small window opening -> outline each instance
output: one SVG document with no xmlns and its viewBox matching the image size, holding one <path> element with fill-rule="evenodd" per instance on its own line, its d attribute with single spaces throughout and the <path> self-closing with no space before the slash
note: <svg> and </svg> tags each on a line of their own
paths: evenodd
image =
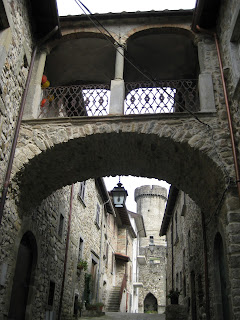
<svg viewBox="0 0 240 320">
<path fill-rule="evenodd" d="M 82 181 L 81 183 L 80 181 L 80 186 L 78 195 L 81 200 L 84 201 L 85 196 L 86 182 L 87 181 Z"/>
<path fill-rule="evenodd" d="M 29 65 L 28 62 L 26 54 L 25 53 L 23 58 L 24 62 L 24 68 L 28 68 Z"/>
<path fill-rule="evenodd" d="M 48 306 L 53 306 L 54 297 L 55 291 L 55 282 L 51 281 L 50 282 L 49 287 L 48 302 Z"/>
<path fill-rule="evenodd" d="M 63 233 L 64 218 L 65 217 L 61 214 L 60 213 L 59 226 L 58 233 L 59 237 L 62 237 Z"/>
<path fill-rule="evenodd" d="M 150 244 L 153 244 L 154 242 L 154 236 L 150 236 L 149 238 Z"/>
<path fill-rule="evenodd" d="M 78 315 L 79 306 L 79 302 L 78 295 L 75 294 L 74 301 L 74 310 L 73 315 L 76 316 Z"/>
<path fill-rule="evenodd" d="M 97 204 L 96 211 L 96 220 L 95 220 L 97 225 L 99 226 L 100 216 L 100 206 L 101 205 Z"/>
</svg>

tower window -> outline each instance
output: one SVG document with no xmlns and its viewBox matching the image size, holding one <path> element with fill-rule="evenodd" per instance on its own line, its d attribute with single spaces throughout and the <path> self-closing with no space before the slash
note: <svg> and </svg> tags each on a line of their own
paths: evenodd
<svg viewBox="0 0 240 320">
<path fill-rule="evenodd" d="M 153 244 L 154 242 L 154 236 L 150 236 L 149 238 L 150 244 Z"/>
</svg>

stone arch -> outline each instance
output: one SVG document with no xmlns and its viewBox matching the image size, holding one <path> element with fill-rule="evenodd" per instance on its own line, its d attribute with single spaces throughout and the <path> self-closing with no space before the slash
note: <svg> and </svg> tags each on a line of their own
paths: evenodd
<svg viewBox="0 0 240 320">
<path fill-rule="evenodd" d="M 132 58 L 136 65 L 140 67 L 148 75 L 154 79 L 161 80 L 169 80 L 196 79 L 198 75 L 199 70 L 197 48 L 195 45 L 195 38 L 193 33 L 185 28 L 163 26 L 152 26 L 150 27 L 141 27 L 141 29 L 131 34 L 127 40 L 127 49 L 128 55 Z M 125 65 L 124 74 L 125 80 L 130 82 L 135 81 L 148 81 L 139 72 L 126 62 Z"/>
<path fill-rule="evenodd" d="M 15 272 L 13 280 L 11 296 L 9 311 L 8 317 L 12 319 L 17 316 L 17 319 L 31 319 L 31 305 L 30 301 L 32 300 L 33 291 L 35 274 L 34 274 L 37 262 L 38 249 L 36 239 L 31 231 L 27 231 L 23 236 L 20 242 L 18 252 L 16 263 Z"/>
<path fill-rule="evenodd" d="M 149 312 L 158 312 L 158 304 L 157 299 L 153 294 L 149 292 L 146 296 L 144 300 L 144 313 Z"/>
<path fill-rule="evenodd" d="M 215 236 L 214 243 L 214 250 L 213 254 L 214 262 L 214 284 L 215 288 L 214 292 L 215 302 L 215 309 L 216 315 L 219 320 L 227 319 L 231 319 L 230 312 L 230 306 L 228 294 L 228 280 L 226 262 L 226 254 L 224 248 L 223 239 L 220 233 L 218 231 Z"/>
<path fill-rule="evenodd" d="M 13 187 L 20 190 L 19 199 L 21 207 L 25 212 L 37 205 L 54 191 L 64 186 L 80 181 L 101 176 L 118 175 L 130 175 L 159 178 L 167 181 L 189 194 L 204 212 L 215 212 L 226 186 L 225 178 L 221 163 L 218 156 L 212 148 L 211 135 L 202 131 L 202 126 L 198 127 L 195 120 L 187 119 L 188 130 L 184 129 L 183 122 L 179 122 L 175 119 L 176 127 L 168 125 L 167 119 L 163 125 L 150 116 L 141 116 L 141 120 L 136 122 L 127 118 L 122 122 L 116 119 L 103 123 L 101 119 L 92 122 L 88 117 L 79 126 L 78 119 L 65 123 L 58 119 L 54 122 L 42 122 L 41 130 L 37 121 L 35 125 L 25 125 L 21 131 L 19 146 L 17 150 L 13 170 L 15 174 Z M 192 124 L 196 129 L 191 128 Z"/>
<path fill-rule="evenodd" d="M 78 32 L 64 35 L 60 40 L 55 41 L 50 44 L 51 50 L 46 59 L 45 69 L 44 71 L 51 83 L 51 86 L 69 85 L 80 84 L 110 84 L 110 81 L 114 78 L 115 66 L 115 47 L 111 43 L 114 41 L 108 35 L 104 35 L 94 30 L 90 31 L 86 32 Z"/>
<path fill-rule="evenodd" d="M 132 38 L 135 37 L 139 36 L 141 34 L 145 35 L 148 34 L 155 32 L 166 33 L 172 33 L 185 35 L 185 36 L 190 38 L 193 42 L 195 39 L 195 35 L 193 31 L 187 26 L 186 27 L 172 24 L 171 26 L 162 24 L 161 25 L 155 24 L 157 25 L 142 25 L 130 30 L 127 35 L 126 40 L 126 42 Z"/>
</svg>

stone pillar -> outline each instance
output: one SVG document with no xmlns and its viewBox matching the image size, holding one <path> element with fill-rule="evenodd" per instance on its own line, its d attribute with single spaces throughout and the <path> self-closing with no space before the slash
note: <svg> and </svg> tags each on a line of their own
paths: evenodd
<svg viewBox="0 0 240 320">
<path fill-rule="evenodd" d="M 209 59 L 208 55 L 206 54 L 215 48 L 214 42 L 213 42 L 209 40 L 204 42 L 202 38 L 198 43 L 198 54 L 200 71 L 199 78 L 199 91 L 200 107 L 200 111 L 203 112 L 212 112 L 216 111 L 215 107 L 215 103 L 213 85 L 211 71 L 211 69 L 208 69 L 212 66 L 212 62 Z"/>
<path fill-rule="evenodd" d="M 124 113 L 124 109 L 125 89 L 123 77 L 124 65 L 124 48 L 120 46 L 118 46 L 116 52 L 115 73 L 115 79 L 111 81 L 111 88 L 110 103 L 109 114 L 114 115 L 123 115 Z"/>
<path fill-rule="evenodd" d="M 199 75 L 199 91 L 200 107 L 200 111 L 203 112 L 212 112 L 216 111 L 215 106 L 214 95 L 212 78 L 211 74 L 207 73 L 203 73 Z"/>
<path fill-rule="evenodd" d="M 41 83 L 42 76 L 44 71 L 47 53 L 47 49 L 43 51 L 39 52 L 36 58 L 34 66 L 31 80 L 25 107 L 24 112 L 23 119 L 34 119 L 38 117 L 39 111 L 42 94 Z"/>
</svg>

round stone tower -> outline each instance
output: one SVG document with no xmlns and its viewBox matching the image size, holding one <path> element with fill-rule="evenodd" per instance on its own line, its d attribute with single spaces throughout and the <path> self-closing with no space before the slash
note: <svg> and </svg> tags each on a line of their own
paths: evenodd
<svg viewBox="0 0 240 320">
<path fill-rule="evenodd" d="M 165 237 L 159 237 L 159 234 L 164 213 L 166 203 L 167 199 L 167 192 L 166 188 L 159 186 L 154 185 L 152 186 L 146 185 L 135 189 L 135 200 L 137 204 L 137 213 L 142 215 L 144 220 L 145 227 L 146 233 L 147 238 L 141 238 L 140 245 L 142 247 L 146 247 L 152 244 L 157 245 L 165 245 Z"/>
<path fill-rule="evenodd" d="M 160 237 L 159 234 L 167 199 L 167 191 L 164 187 L 158 186 L 141 186 L 135 190 L 135 200 L 137 204 L 137 213 L 142 215 L 143 217 L 146 233 L 146 237 L 140 237 L 139 242 L 139 256 L 145 256 L 145 263 L 139 264 L 138 269 L 138 282 L 142 283 L 142 287 L 139 291 L 138 298 L 138 312 L 151 312 L 156 311 L 161 314 L 165 311 L 166 301 L 166 242 L 165 237 Z"/>
</svg>

